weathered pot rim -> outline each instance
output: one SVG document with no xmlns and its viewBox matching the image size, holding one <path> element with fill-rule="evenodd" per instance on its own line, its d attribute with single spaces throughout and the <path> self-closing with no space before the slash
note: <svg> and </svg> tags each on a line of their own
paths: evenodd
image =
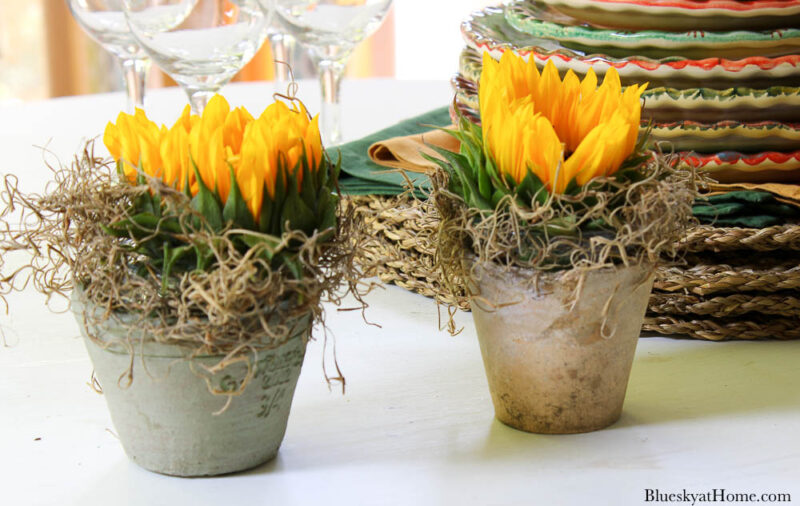
<svg viewBox="0 0 800 506">
<path fill-rule="evenodd" d="M 593 268 L 574 268 L 552 271 L 546 271 L 530 268 L 524 268 L 514 265 L 503 265 L 490 261 L 479 262 L 472 254 L 467 260 L 473 265 L 473 279 L 470 283 L 479 282 L 484 275 L 500 278 L 504 278 L 515 285 L 522 286 L 529 284 L 528 288 L 533 289 L 540 295 L 546 295 L 550 292 L 549 288 L 571 280 L 573 276 L 577 277 L 582 275 L 591 276 L 600 276 L 612 274 L 623 270 L 634 269 L 641 269 L 645 272 L 652 274 L 655 269 L 655 265 L 649 262 L 634 263 L 627 265 L 623 264 Z M 479 291 L 472 290 L 473 294 L 479 294 Z"/>
<path fill-rule="evenodd" d="M 94 337 L 88 337 L 88 332 L 85 338 L 102 346 L 105 352 L 121 355 L 130 355 L 132 351 L 137 355 L 149 358 L 160 358 L 179 359 L 183 358 L 200 359 L 213 359 L 218 360 L 226 357 L 227 353 L 207 353 L 187 355 L 187 352 L 197 348 L 197 342 L 183 342 L 176 340 L 172 342 L 157 341 L 151 338 L 146 338 L 146 331 L 126 326 L 125 319 L 131 319 L 134 323 L 144 320 L 159 322 L 155 317 L 141 318 L 137 316 L 115 312 L 113 316 L 99 323 L 98 331 Z M 85 296 L 82 286 L 76 283 L 70 298 L 70 310 L 80 325 L 85 326 L 92 323 L 86 320 L 85 314 L 88 308 L 93 308 L 96 313 L 104 311 Z M 297 318 L 296 332 L 280 341 L 271 340 L 267 346 L 254 346 L 253 351 L 266 351 L 279 348 L 291 340 L 299 338 L 306 340 L 306 333 L 312 324 L 312 310 L 305 315 Z M 116 335 L 118 339 L 101 339 L 109 334 Z M 132 349 L 122 344 L 126 341 L 134 345 Z"/>
</svg>

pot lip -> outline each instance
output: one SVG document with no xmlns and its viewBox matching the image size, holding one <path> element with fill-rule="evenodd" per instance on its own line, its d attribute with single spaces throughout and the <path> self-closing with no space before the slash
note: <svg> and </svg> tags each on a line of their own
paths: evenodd
<svg viewBox="0 0 800 506">
<path fill-rule="evenodd" d="M 502 265 L 493 261 L 477 261 L 476 256 L 471 254 L 466 257 L 474 268 L 474 272 L 478 275 L 476 279 L 480 279 L 479 273 L 483 272 L 495 276 L 511 276 L 523 279 L 530 279 L 537 275 L 540 282 L 549 283 L 559 282 L 570 276 L 576 275 L 580 272 L 584 272 L 588 275 L 599 275 L 631 270 L 655 271 L 655 263 L 644 261 L 627 265 L 623 264 L 606 265 L 597 268 L 577 269 L 573 267 L 566 269 L 548 271 L 531 268 L 525 268 L 514 265 Z"/>
<path fill-rule="evenodd" d="M 527 269 L 516 266 L 505 266 L 492 262 L 473 263 L 475 268 L 469 286 L 471 305 L 487 300 L 497 302 L 496 298 L 499 294 L 518 293 L 526 293 L 538 298 L 564 293 L 585 283 L 592 284 L 606 280 L 618 279 L 622 276 L 628 277 L 637 284 L 651 282 L 655 274 L 655 265 L 649 262 L 634 263 L 629 265 L 612 265 L 591 269 L 570 269 L 558 271 L 542 271 L 535 269 Z"/>
<path fill-rule="evenodd" d="M 144 345 L 149 349 L 141 349 L 135 346 L 132 350 L 136 356 L 142 356 L 147 359 L 184 360 L 209 360 L 218 361 L 225 358 L 228 354 L 209 354 L 187 355 L 181 352 L 192 348 L 173 343 L 164 343 L 153 341 L 145 341 Z M 98 347 L 105 353 L 129 357 L 132 353 L 120 342 L 109 341 L 107 346 L 101 346 L 93 339 L 87 336 L 83 336 L 84 341 Z M 253 353 L 257 356 L 277 351 L 299 340 L 303 341 L 303 349 L 308 341 L 302 337 L 306 329 L 302 329 L 296 334 L 288 338 L 281 343 L 273 347 L 255 350 Z M 138 346 L 141 341 L 136 340 L 134 344 Z"/>
<path fill-rule="evenodd" d="M 178 359 L 186 358 L 186 351 L 196 348 L 196 343 L 164 342 L 143 338 L 144 330 L 139 330 L 126 326 L 125 320 L 133 318 L 134 325 L 139 319 L 127 313 L 116 313 L 108 319 L 99 323 L 99 327 L 94 330 L 96 337 L 90 337 L 85 316 L 88 310 L 101 311 L 93 302 L 86 297 L 81 285 L 75 282 L 70 299 L 70 310 L 81 328 L 84 340 L 102 348 L 104 352 L 120 355 L 140 354 L 150 358 Z M 313 325 L 313 319 L 312 310 L 296 320 L 306 319 L 305 324 L 298 325 L 295 332 L 284 340 L 263 348 L 259 347 L 253 351 L 259 354 L 280 349 L 297 339 L 301 339 L 305 345 L 308 341 L 306 335 Z M 228 355 L 224 353 L 203 353 L 191 356 L 192 359 L 219 359 Z M 143 319 L 158 322 L 156 318 L 151 316 Z M 125 345 L 126 342 L 133 345 L 132 349 Z M 103 336 L 113 336 L 109 339 L 104 339 Z"/>
</svg>

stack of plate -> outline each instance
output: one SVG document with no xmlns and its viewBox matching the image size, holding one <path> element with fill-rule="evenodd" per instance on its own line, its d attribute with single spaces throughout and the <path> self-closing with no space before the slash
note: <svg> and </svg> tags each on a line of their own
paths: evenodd
<svg viewBox="0 0 800 506">
<path fill-rule="evenodd" d="M 654 142 L 665 141 L 690 164 L 723 182 L 800 182 L 800 27 L 800 6 L 800 0 L 522 0 L 503 7 L 489 8 L 476 13 L 461 26 L 467 45 L 461 56 L 460 72 L 454 79 L 459 110 L 477 119 L 477 86 L 484 51 L 498 60 L 504 51 L 514 51 L 543 65 L 552 60 L 562 72 L 571 69 L 582 77 L 591 67 L 601 78 L 610 67 L 616 67 L 624 84 L 650 82 L 645 98 L 644 121 L 652 123 Z"/>
<path fill-rule="evenodd" d="M 459 74 L 452 80 L 457 92 L 455 106 L 475 121 L 479 121 L 477 91 L 484 52 L 497 60 L 507 50 L 535 60 L 540 67 L 551 60 L 562 73 L 571 68 L 580 78 L 591 68 L 601 78 L 613 65 L 624 84 L 648 82 L 642 126 L 652 125 L 653 142 L 680 153 L 682 160 L 724 183 L 800 182 L 800 0 L 524 0 L 477 12 L 461 26 L 467 45 L 461 56 Z M 709 339 L 800 338 L 800 271 L 796 256 L 800 248 L 800 224 L 792 223 L 760 229 L 726 228 L 704 225 L 694 228 L 685 240 L 686 266 L 659 270 L 644 330 Z"/>
</svg>

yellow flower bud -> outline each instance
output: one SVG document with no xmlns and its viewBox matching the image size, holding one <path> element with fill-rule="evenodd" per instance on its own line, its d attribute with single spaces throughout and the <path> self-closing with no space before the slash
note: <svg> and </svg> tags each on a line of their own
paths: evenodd
<svg viewBox="0 0 800 506">
<path fill-rule="evenodd" d="M 105 130 L 103 140 L 113 158 L 122 162 L 126 179 L 135 183 L 139 164 L 148 176 L 160 178 L 168 185 L 182 191 L 188 186 L 192 195 L 197 195 L 199 188 L 192 162 L 205 186 L 218 195 L 222 204 L 226 203 L 231 191 L 231 168 L 241 193 L 256 222 L 259 220 L 264 199 L 263 190 L 266 185 L 270 198 L 274 198 L 279 167 L 283 165 L 290 174 L 297 170 L 304 155 L 308 167 L 318 168 L 323 156 L 317 117 L 311 119 L 303 105 L 288 106 L 282 102 L 272 103 L 257 120 L 244 107 L 231 110 L 227 101 L 217 94 L 208 103 L 201 117 L 192 115 L 188 106 L 171 128 L 159 127 L 147 118 L 143 110 L 137 110 L 133 116 L 121 112 L 115 123 L 109 123 Z M 302 171 L 297 171 L 298 184 L 302 184 Z"/>
<path fill-rule="evenodd" d="M 479 89 L 480 110 L 485 148 L 501 172 L 510 174 L 519 184 L 530 170 L 553 192 L 562 193 L 573 177 L 581 186 L 594 177 L 614 174 L 635 148 L 641 116 L 641 96 L 647 86 L 630 86 L 623 91 L 616 68 L 609 69 L 602 84 L 598 87 L 596 74 L 590 69 L 582 81 L 570 70 L 562 80 L 551 59 L 540 74 L 533 59 L 527 61 L 507 50 L 498 62 L 485 54 Z"/>
</svg>

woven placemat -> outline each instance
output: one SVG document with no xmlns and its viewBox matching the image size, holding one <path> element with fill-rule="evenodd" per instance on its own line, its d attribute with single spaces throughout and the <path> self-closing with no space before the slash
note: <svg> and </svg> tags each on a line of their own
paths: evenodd
<svg viewBox="0 0 800 506">
<path fill-rule="evenodd" d="M 654 290 L 669 292 L 687 291 L 697 295 L 706 295 L 718 293 L 767 292 L 775 292 L 785 290 L 796 290 L 800 288 L 800 267 L 797 262 L 784 262 L 770 267 L 738 266 L 723 264 L 719 265 L 703 264 L 684 267 L 671 267 L 659 269 L 654 286 Z"/>
<path fill-rule="evenodd" d="M 683 318 L 671 316 L 659 316 L 647 315 L 642 330 L 646 332 L 651 332 L 670 336 L 679 335 L 684 335 L 692 338 L 717 341 L 728 340 L 740 340 L 773 339 L 787 340 L 800 338 L 800 320 L 796 318 L 777 318 L 769 317 L 761 319 L 701 319 Z"/>
<path fill-rule="evenodd" d="M 651 299 L 651 312 L 644 329 L 664 334 L 679 334 L 709 340 L 774 338 L 783 339 L 800 338 L 800 320 L 774 317 L 800 316 L 800 299 L 774 292 L 800 289 L 800 267 L 797 262 L 785 261 L 776 265 L 767 265 L 775 260 L 762 256 L 762 263 L 758 265 L 718 265 L 702 263 L 685 267 L 665 267 L 657 269 L 655 290 L 661 294 Z M 368 195 L 351 196 L 374 239 L 367 248 L 362 263 L 384 283 L 391 283 L 447 304 L 453 303 L 443 292 L 441 274 L 433 265 L 434 239 L 439 224 L 437 212 L 431 203 L 407 196 L 389 197 Z M 800 250 L 800 226 L 789 225 L 762 229 L 695 227 L 681 246 L 691 252 L 730 252 L 745 251 L 744 258 L 750 258 L 753 252 L 781 249 Z M 765 319 L 713 319 L 720 317 L 752 313 L 774 315 Z M 718 293 L 714 298 L 690 298 Z M 705 315 L 709 319 L 694 319 L 696 315 Z"/>
<path fill-rule="evenodd" d="M 681 242 L 681 248 L 687 252 L 700 252 L 704 251 L 717 252 L 737 250 L 765 251 L 784 250 L 800 251 L 800 225 L 794 224 L 789 224 L 758 229 L 738 228 L 717 228 L 710 225 L 701 225 L 694 228 L 689 232 L 685 240 Z"/>
<path fill-rule="evenodd" d="M 439 220 L 434 205 L 405 196 L 391 197 L 349 196 L 357 205 L 357 214 L 362 217 L 374 240 L 365 246 L 361 264 L 369 269 L 367 274 L 377 276 L 383 283 L 390 283 L 431 298 L 448 305 L 454 305 L 455 301 L 443 291 L 440 271 L 434 267 L 434 236 L 437 232 Z"/>
<path fill-rule="evenodd" d="M 738 294 L 705 298 L 696 295 L 654 292 L 650 298 L 648 309 L 651 313 L 670 315 L 701 315 L 719 318 L 738 316 L 750 313 L 791 317 L 800 317 L 800 298 L 793 295 L 783 294 Z"/>
</svg>

